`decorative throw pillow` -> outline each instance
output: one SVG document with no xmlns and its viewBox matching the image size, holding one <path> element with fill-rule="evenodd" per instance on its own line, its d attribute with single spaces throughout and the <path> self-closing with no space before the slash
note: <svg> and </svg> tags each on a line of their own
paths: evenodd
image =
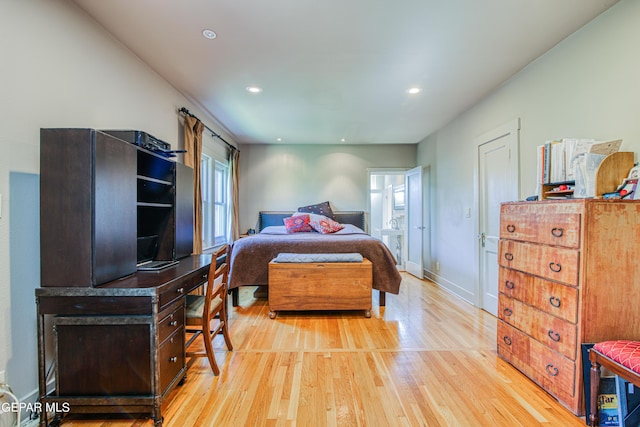
<svg viewBox="0 0 640 427">
<path fill-rule="evenodd" d="M 328 201 L 321 203 L 307 206 L 299 207 L 297 212 L 314 213 L 312 214 L 322 215 L 331 219 L 335 218 L 334 214 Z"/>
<path fill-rule="evenodd" d="M 327 234 L 336 232 L 344 228 L 343 225 L 325 216 L 321 215 L 313 214 L 309 214 L 311 227 L 316 231 L 323 234 Z"/>
<path fill-rule="evenodd" d="M 288 217 L 283 219 L 287 233 L 307 232 L 311 232 L 314 230 L 310 224 L 310 215 L 298 215 L 296 216 Z"/>
</svg>

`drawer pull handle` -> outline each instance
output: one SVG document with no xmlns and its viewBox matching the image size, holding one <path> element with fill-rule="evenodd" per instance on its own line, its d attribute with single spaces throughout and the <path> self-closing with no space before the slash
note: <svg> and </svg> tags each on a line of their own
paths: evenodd
<svg viewBox="0 0 640 427">
<path fill-rule="evenodd" d="M 515 285 L 514 282 L 507 280 L 505 283 L 506 288 L 509 289 L 514 289 Z"/>
<path fill-rule="evenodd" d="M 559 372 L 557 368 L 551 364 L 547 364 L 545 368 L 548 374 L 555 377 L 556 376 L 560 373 Z"/>
<path fill-rule="evenodd" d="M 184 292 L 184 288 L 180 287 L 182 288 L 179 288 L 175 291 L 179 294 L 183 294 Z"/>
<path fill-rule="evenodd" d="M 514 259 L 514 255 L 511 253 L 505 253 L 504 256 L 506 260 L 511 261 Z"/>
<path fill-rule="evenodd" d="M 554 330 L 549 330 L 548 333 L 549 338 L 554 341 L 557 342 L 561 341 L 560 340 L 560 335 L 556 332 L 552 331 Z"/>
<path fill-rule="evenodd" d="M 549 265 L 549 269 L 554 272 L 560 272 L 562 268 L 560 263 L 550 262 Z"/>
<path fill-rule="evenodd" d="M 176 320 L 169 322 L 169 326 L 176 326 L 177 324 L 177 320 Z"/>
<path fill-rule="evenodd" d="M 508 224 L 506 227 L 507 231 L 511 233 L 513 233 L 515 230 L 515 226 L 512 224 Z"/>
<path fill-rule="evenodd" d="M 562 237 L 563 233 L 563 228 L 555 227 L 551 229 L 551 234 L 555 237 Z"/>
<path fill-rule="evenodd" d="M 512 309 L 507 307 L 508 308 L 504 308 L 503 313 L 506 316 L 511 316 L 513 313 Z"/>
<path fill-rule="evenodd" d="M 173 356 L 175 357 L 170 357 L 169 360 L 169 362 L 173 363 L 177 362 L 177 357 Z"/>
<path fill-rule="evenodd" d="M 511 338 L 509 336 L 505 336 L 504 335 L 503 340 L 507 345 L 511 346 L 512 342 Z"/>
<path fill-rule="evenodd" d="M 549 299 L 549 303 L 554 307 L 559 308 L 561 304 L 561 300 L 558 298 L 554 296 L 551 296 Z"/>
</svg>

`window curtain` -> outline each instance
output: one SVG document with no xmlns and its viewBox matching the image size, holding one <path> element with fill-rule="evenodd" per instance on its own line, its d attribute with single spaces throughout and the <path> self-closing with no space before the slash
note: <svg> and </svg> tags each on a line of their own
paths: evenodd
<svg viewBox="0 0 640 427">
<path fill-rule="evenodd" d="M 231 203 L 230 204 L 230 237 L 232 242 L 238 239 L 240 235 L 239 230 L 239 157 L 240 153 L 238 149 L 233 149 L 230 151 L 229 162 L 229 168 L 230 198 Z"/>
<path fill-rule="evenodd" d="M 191 116 L 187 115 L 184 122 L 184 143 L 186 152 L 184 156 L 184 164 L 193 168 L 194 174 L 194 225 L 193 254 L 202 254 L 202 201 L 201 178 L 202 135 L 204 128 L 204 124 L 199 120 Z"/>
</svg>

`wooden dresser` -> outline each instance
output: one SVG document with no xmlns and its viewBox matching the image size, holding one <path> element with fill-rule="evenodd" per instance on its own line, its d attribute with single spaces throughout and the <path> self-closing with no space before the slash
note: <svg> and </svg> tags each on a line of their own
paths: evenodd
<svg viewBox="0 0 640 427">
<path fill-rule="evenodd" d="M 640 339 L 640 259 L 636 259 L 640 246 L 640 201 L 588 199 L 504 203 L 501 207 L 499 255 L 499 317 L 497 337 L 498 355 L 514 366 L 555 397 L 577 416 L 585 414 L 581 344 L 610 339 Z"/>
</svg>

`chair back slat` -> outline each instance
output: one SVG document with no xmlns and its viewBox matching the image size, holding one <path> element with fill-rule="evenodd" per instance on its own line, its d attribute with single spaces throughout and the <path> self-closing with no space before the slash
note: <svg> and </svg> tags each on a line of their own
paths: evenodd
<svg viewBox="0 0 640 427">
<path fill-rule="evenodd" d="M 187 348 L 194 341 L 196 337 L 202 336 L 204 340 L 205 352 L 186 351 L 186 356 L 190 359 L 186 366 L 190 366 L 195 357 L 208 357 L 214 375 L 219 375 L 219 370 L 213 352 L 212 339 L 219 333 L 223 334 L 227 347 L 230 351 L 233 349 L 228 331 L 228 319 L 226 307 L 226 297 L 228 290 L 228 272 L 229 268 L 227 263 L 229 246 L 225 245 L 214 253 L 210 267 L 204 295 L 200 297 L 204 302 L 201 315 L 193 324 L 190 319 L 189 324 L 198 326 L 198 329 L 188 327 L 186 331 L 194 334 L 187 344 Z M 211 328 L 211 322 L 216 320 L 217 327 Z M 222 262 L 218 266 L 218 259 Z M 189 312 L 189 306 L 186 311 Z"/>
</svg>

